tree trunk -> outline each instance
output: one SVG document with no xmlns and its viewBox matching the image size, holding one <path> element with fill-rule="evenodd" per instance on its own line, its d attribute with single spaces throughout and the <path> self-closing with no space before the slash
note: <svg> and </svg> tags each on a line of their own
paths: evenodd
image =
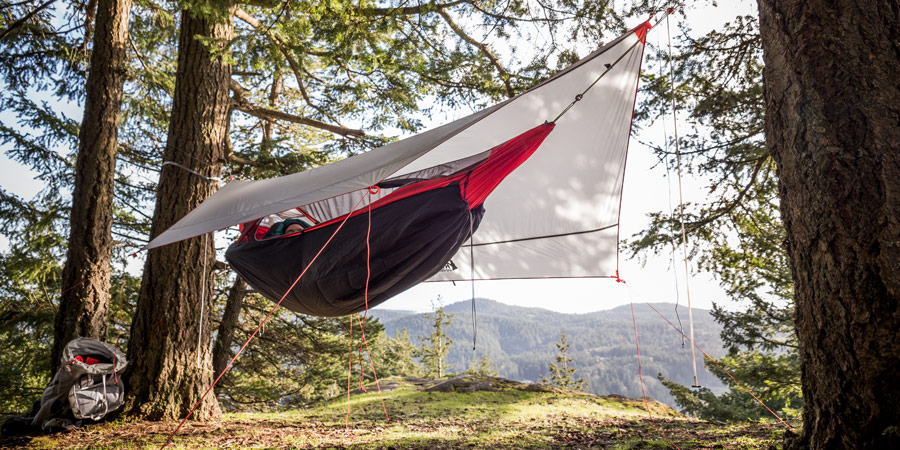
<svg viewBox="0 0 900 450">
<path fill-rule="evenodd" d="M 778 167 L 782 217 L 788 234 L 787 245 L 795 287 L 795 319 L 800 348 L 804 402 L 804 434 L 792 444 L 801 449 L 900 449 L 900 340 L 897 335 L 900 330 L 900 81 L 900 9 L 896 1 L 820 0 L 797 2 L 759 0 L 762 39 L 765 55 L 766 140 Z"/>
<path fill-rule="evenodd" d="M 247 285 L 238 275 L 230 290 L 217 334 L 215 345 L 213 351 L 213 371 L 217 375 L 225 369 L 233 355 L 232 347 L 234 339 L 234 332 L 239 320 L 244 298 L 247 292 Z"/>
<path fill-rule="evenodd" d="M 283 89 L 283 77 L 280 72 L 275 76 L 268 98 L 268 104 L 269 108 L 274 110 L 278 105 L 280 95 Z M 274 129 L 275 121 L 268 119 L 262 119 L 263 125 L 262 147 L 267 152 L 271 152 L 271 142 L 274 138 Z"/>
<path fill-rule="evenodd" d="M 84 114 L 80 131 L 79 147 L 76 165 L 67 257 L 62 274 L 62 284 L 64 288 L 54 326 L 54 342 L 51 354 L 52 374 L 56 371 L 63 348 L 69 341 L 78 336 L 103 339 L 106 333 L 110 283 L 111 229 L 113 218 L 113 199 L 117 135 L 124 81 L 126 73 L 125 62 L 131 0 L 100 0 L 97 8 L 96 29 L 89 73 L 86 84 L 86 94 Z"/>
<path fill-rule="evenodd" d="M 148 252 L 129 345 L 131 394 L 126 409 L 131 414 L 151 419 L 173 419 L 185 415 L 213 382 L 209 319 L 212 303 L 212 270 L 214 259 L 214 245 L 211 234 L 153 249 Z M 219 177 L 223 163 L 229 104 L 230 67 L 227 62 L 229 41 L 234 35 L 228 4 L 218 3 L 220 9 L 205 17 L 194 11 L 182 11 L 175 90 L 164 161 L 175 162 L 207 177 Z M 151 237 L 158 235 L 211 195 L 216 183 L 173 165 L 164 165 L 161 170 L 156 205 L 152 222 Z M 211 393 L 192 417 L 201 420 L 221 415 L 215 397 Z"/>
</svg>

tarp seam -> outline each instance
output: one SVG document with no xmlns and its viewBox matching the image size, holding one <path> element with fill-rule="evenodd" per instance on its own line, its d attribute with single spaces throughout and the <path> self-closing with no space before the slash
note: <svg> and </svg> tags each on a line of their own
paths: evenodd
<svg viewBox="0 0 900 450">
<path fill-rule="evenodd" d="M 535 240 L 555 238 L 576 235 L 580 235 L 598 232 L 610 229 L 619 225 L 618 222 L 607 226 L 595 229 L 582 231 L 539 236 L 491 242 L 462 245 L 462 247 L 476 247 L 526 241 Z"/>
</svg>

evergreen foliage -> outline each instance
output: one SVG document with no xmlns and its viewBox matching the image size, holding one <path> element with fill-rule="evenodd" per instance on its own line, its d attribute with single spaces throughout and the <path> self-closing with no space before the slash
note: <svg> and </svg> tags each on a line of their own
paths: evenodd
<svg viewBox="0 0 900 450">
<path fill-rule="evenodd" d="M 0 189 L 0 232 L 10 249 L 1 255 L 4 287 L 0 289 L 0 309 L 4 318 L 2 334 L 10 333 L 10 340 L 4 343 L 10 350 L 0 356 L 0 366 L 15 368 L 8 384 L 3 380 L 0 384 L 18 387 L 3 399 L 4 404 L 23 412 L 28 411 L 49 380 L 52 327 L 60 293 L 74 286 L 62 286 L 60 280 L 61 263 L 65 257 L 68 220 L 71 209 L 71 191 L 79 131 L 80 105 L 83 100 L 85 80 L 92 48 L 93 2 L 16 2 L 4 6 L 0 21 L 0 75 L 4 83 L 0 96 L 0 148 L 9 159 L 29 169 L 44 186 L 32 199 L 24 199 L 5 189 Z M 134 231 L 146 233 L 139 220 L 142 213 L 133 207 L 137 182 L 118 176 L 116 181 L 115 212 L 112 232 L 115 240 L 114 263 L 120 273 L 126 258 L 135 250 Z M 124 289 L 124 308 L 133 303 L 133 276 L 117 275 L 112 283 L 117 294 L 123 277 L 128 280 Z M 120 324 L 128 325 L 130 317 L 126 310 L 113 305 L 109 313 Z M 110 340 L 119 334 L 120 329 L 109 328 Z M 18 355 L 19 349 L 27 349 L 27 354 Z"/>
<path fill-rule="evenodd" d="M 729 357 L 720 361 L 732 371 L 750 375 L 747 384 L 761 389 L 757 393 L 764 402 L 784 406 L 785 410 L 775 409 L 779 414 L 791 415 L 801 404 L 796 338 L 793 329 L 793 287 L 784 243 L 785 235 L 778 208 L 776 167 L 765 145 L 763 133 L 762 58 L 758 19 L 752 15 L 741 15 L 700 37 L 693 39 L 688 31 L 673 34 L 678 41 L 671 62 L 676 81 L 671 83 L 666 43 L 658 46 L 655 58 L 659 74 L 647 69 L 643 75 L 649 90 L 636 117 L 645 125 L 671 114 L 672 102 L 679 108 L 680 147 L 684 171 L 709 178 L 709 201 L 686 203 L 684 219 L 692 256 L 699 269 L 717 276 L 730 299 L 743 305 L 739 310 L 726 310 L 715 302 L 712 314 L 722 325 L 722 337 L 729 349 Z M 681 407 L 704 418 L 723 420 L 759 417 L 759 412 L 768 413 L 707 360 L 706 367 L 733 390 L 718 399 L 711 392 L 680 389 L 663 377 Z M 677 213 L 661 212 L 653 214 L 651 225 L 628 244 L 635 257 L 642 251 L 665 252 L 680 244 L 680 219 Z M 674 171 L 675 146 L 670 134 L 669 141 L 654 148 L 662 164 Z M 765 386 L 781 386 L 775 391 Z"/>
<path fill-rule="evenodd" d="M 57 283 L 53 280 L 44 281 L 43 274 L 57 275 L 61 269 L 58 264 L 47 264 L 42 261 L 27 261 L 28 256 L 14 250 L 11 254 L 0 255 L 0 296 L 0 346 L 5 349 L 0 354 L 0 385 L 4 386 L 5 395 L 0 398 L 0 412 L 29 411 L 33 401 L 38 400 L 43 390 L 50 381 L 50 347 L 53 337 L 53 321 L 56 305 L 55 299 L 46 297 L 43 293 L 47 286 L 55 290 Z M 29 277 L 26 271 L 29 266 L 38 272 Z"/>
<path fill-rule="evenodd" d="M 419 335 L 418 338 L 422 343 L 416 350 L 415 355 L 421 362 L 424 368 L 424 377 L 439 379 L 450 373 L 448 371 L 454 367 L 447 363 L 447 356 L 450 351 L 453 341 L 446 333 L 445 328 L 452 324 L 453 314 L 447 314 L 442 305 L 432 313 L 426 315 L 427 319 L 432 322 L 432 333 L 426 338 Z"/>
<path fill-rule="evenodd" d="M 0 354 L 0 382 L 7 394 L 0 401 L 0 412 L 29 411 L 50 380 L 50 349 L 53 339 L 53 325 L 58 303 L 58 293 L 62 291 L 60 278 L 65 251 L 64 221 L 60 220 L 66 208 L 57 196 L 46 193 L 29 202 L 0 191 L 0 228 L 6 231 L 10 250 L 0 254 L 0 347 L 5 348 Z"/>
<path fill-rule="evenodd" d="M 558 353 L 559 330 L 565 329 L 569 345 L 568 356 L 577 362 L 578 376 L 586 381 L 585 391 L 599 395 L 615 394 L 635 398 L 643 396 L 638 378 L 632 319 L 630 306 L 586 314 L 564 314 L 536 308 L 516 307 L 485 299 L 478 299 L 478 330 L 477 355 L 488 356 L 500 377 L 525 382 L 535 382 L 550 375 L 547 363 L 555 361 Z M 687 384 L 692 378 L 690 348 L 681 346 L 681 335 L 646 305 L 634 304 L 645 374 L 663 373 L 667 379 Z M 454 320 L 444 331 L 454 342 L 447 356 L 448 363 L 457 367 L 472 367 L 471 305 L 466 301 L 445 306 L 445 312 L 454 314 Z M 424 314 L 380 309 L 371 310 L 369 314 L 381 318 L 387 333 L 392 334 L 406 327 L 410 335 L 425 335 L 433 330 L 434 322 Z M 715 358 L 726 354 L 720 337 L 721 325 L 715 322 L 707 310 L 694 309 L 696 342 Z M 675 405 L 675 399 L 657 378 L 644 376 L 647 395 L 664 403 Z M 710 372 L 700 371 L 699 382 L 719 395 L 727 386 Z M 663 314 L 674 320 L 673 304 L 653 304 Z"/>
<path fill-rule="evenodd" d="M 404 328 L 395 331 L 393 337 L 388 337 L 384 334 L 379 334 L 372 342 L 373 357 L 376 361 L 376 369 L 380 376 L 421 377 L 423 373 L 421 366 L 416 360 L 417 348 L 410 340 L 409 332 Z"/>
<path fill-rule="evenodd" d="M 729 391 L 717 396 L 709 389 L 705 387 L 693 390 L 681 384 L 670 381 L 661 375 L 657 377 L 670 391 L 685 413 L 702 419 L 726 421 L 745 421 L 774 420 L 770 413 L 755 400 L 744 388 L 748 389 L 769 407 L 783 418 L 796 418 L 800 416 L 802 403 L 796 353 L 784 355 L 775 355 L 754 351 L 746 351 L 718 359 L 718 363 L 725 367 L 743 386 L 739 385 L 717 365 L 707 361 L 706 367 L 728 386 Z"/>
<path fill-rule="evenodd" d="M 336 394 L 341 379 L 346 378 L 348 344 L 358 344 L 359 332 L 354 323 L 354 338 L 349 337 L 349 321 L 300 315 L 279 308 L 270 318 L 265 327 L 226 374 L 217 389 L 218 399 L 225 408 L 234 409 L 259 408 L 306 404 L 328 398 Z M 271 309 L 271 302 L 254 293 L 246 297 L 238 327 L 235 331 L 235 345 L 241 345 Z M 377 335 L 384 330 L 377 320 L 368 320 L 366 326 L 367 335 Z"/>
<path fill-rule="evenodd" d="M 482 358 L 477 358 L 473 357 L 465 373 L 469 375 L 491 376 L 496 377 L 500 375 L 494 363 L 487 353 L 483 353 Z"/>
<path fill-rule="evenodd" d="M 0 345 L 5 349 L 0 354 L 0 382 L 6 395 L 0 400 L 0 412 L 28 411 L 49 382 L 53 323 L 58 303 L 58 293 L 65 289 L 60 283 L 61 263 L 65 256 L 66 223 L 70 205 L 65 193 L 71 183 L 79 126 L 74 117 L 58 110 L 56 100 L 77 101 L 83 96 L 86 60 L 84 33 L 79 28 L 79 17 L 84 25 L 84 3 L 11 2 L 3 5 L 0 18 L 0 104 L 0 147 L 9 159 L 30 169 L 44 186 L 33 199 L 25 199 L 4 188 L 0 188 L 0 231 L 10 250 L 0 253 Z"/>
<path fill-rule="evenodd" d="M 568 353 L 570 345 L 567 340 L 565 331 L 563 331 L 559 342 L 555 343 L 559 352 L 555 359 L 556 363 L 550 363 L 549 366 L 550 379 L 541 374 L 541 381 L 565 389 L 578 390 L 580 391 L 585 389 L 585 382 L 583 378 L 575 379 L 574 374 L 577 369 L 573 364 L 574 360 L 570 358 Z"/>
</svg>

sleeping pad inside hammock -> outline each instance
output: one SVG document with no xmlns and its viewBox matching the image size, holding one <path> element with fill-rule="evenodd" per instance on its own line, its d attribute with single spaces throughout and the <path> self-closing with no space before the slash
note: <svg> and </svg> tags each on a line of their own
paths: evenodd
<svg viewBox="0 0 900 450">
<path fill-rule="evenodd" d="M 319 316 L 335 317 L 355 313 L 377 305 L 438 273 L 478 227 L 485 212 L 483 202 L 504 178 L 533 154 L 553 128 L 555 124 L 544 124 L 530 130 L 474 158 L 429 169 L 384 180 L 379 186 L 392 191 L 371 204 L 353 212 L 329 244 L 325 245 L 347 214 L 313 225 L 297 234 L 260 240 L 255 239 L 260 219 L 245 224 L 241 238 L 227 249 L 225 257 L 234 270 L 257 292 L 276 303 L 286 295 L 282 305 L 295 312 Z M 291 285 L 320 250 L 321 254 L 291 290 Z M 368 297 L 366 302 L 366 281 L 369 276 Z M 367 250 L 367 234 L 369 238 L 370 254 Z"/>
</svg>

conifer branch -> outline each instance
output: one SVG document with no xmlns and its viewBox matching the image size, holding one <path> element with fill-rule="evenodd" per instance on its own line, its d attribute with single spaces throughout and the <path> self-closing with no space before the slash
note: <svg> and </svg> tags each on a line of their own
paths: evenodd
<svg viewBox="0 0 900 450">
<path fill-rule="evenodd" d="M 436 11 L 445 21 L 452 30 L 461 38 L 466 42 L 475 47 L 486 57 L 488 58 L 494 67 L 498 70 L 500 77 L 504 84 L 509 98 L 515 97 L 515 91 L 510 83 L 510 76 L 507 70 L 504 68 L 496 57 L 490 50 L 487 45 L 476 40 L 470 36 L 455 23 L 446 11 L 441 9 Z"/>
<path fill-rule="evenodd" d="M 26 23 L 29 20 L 35 15 L 56 1 L 54 0 L 49 0 L 44 3 L 40 5 L 20 19 L 14 22 L 6 29 L 0 32 L 0 41 L 1 41 L 12 32 L 12 31 Z"/>
<path fill-rule="evenodd" d="M 285 58 L 294 75 L 301 94 L 306 104 L 315 109 L 326 117 L 343 127 L 336 118 L 312 102 L 305 87 L 301 73 L 305 73 L 294 57 L 288 50 L 284 42 L 276 36 L 272 34 L 268 28 L 263 28 L 261 22 L 244 11 L 236 7 L 234 16 L 258 30 L 271 39 L 280 52 Z M 362 137 L 363 133 L 358 136 Z"/>
<path fill-rule="evenodd" d="M 417 15 L 426 14 L 432 12 L 441 12 L 445 9 L 464 4 L 471 4 L 470 0 L 458 0 L 440 4 L 425 3 L 413 6 L 386 8 L 366 8 L 361 11 L 363 15 L 368 16 L 406 15 Z"/>
<path fill-rule="evenodd" d="M 255 105 L 244 98 L 244 94 L 245 90 L 236 82 L 232 80 L 230 84 L 230 88 L 234 94 L 232 100 L 236 109 L 262 119 L 273 120 L 282 120 L 300 124 L 332 132 L 344 136 L 364 137 L 365 133 L 361 130 L 352 129 L 330 124 L 316 120 Z"/>
</svg>

